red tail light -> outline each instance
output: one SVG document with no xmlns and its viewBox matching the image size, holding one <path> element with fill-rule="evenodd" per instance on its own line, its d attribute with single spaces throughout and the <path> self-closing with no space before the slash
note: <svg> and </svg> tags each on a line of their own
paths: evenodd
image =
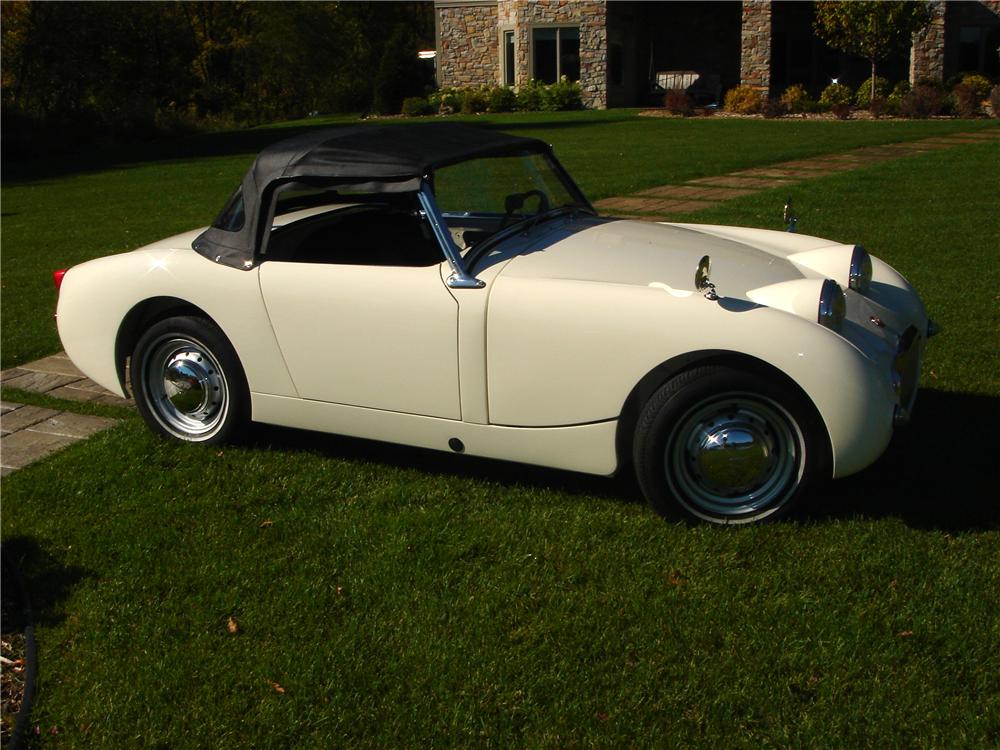
<svg viewBox="0 0 1000 750">
<path fill-rule="evenodd" d="M 59 290 L 64 277 L 68 269 L 61 269 L 53 272 L 53 278 L 56 289 Z"/>
</svg>

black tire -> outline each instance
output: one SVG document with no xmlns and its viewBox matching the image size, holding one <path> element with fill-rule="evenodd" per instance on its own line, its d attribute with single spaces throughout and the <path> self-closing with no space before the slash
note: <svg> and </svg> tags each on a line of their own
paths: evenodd
<svg viewBox="0 0 1000 750">
<path fill-rule="evenodd" d="M 720 524 L 741 524 L 781 518 L 793 508 L 811 482 L 825 470 L 828 452 L 825 430 L 813 408 L 800 393 L 785 384 L 748 371 L 715 365 L 698 367 L 678 375 L 655 392 L 642 409 L 636 427 L 633 446 L 634 467 L 640 487 L 651 506 L 662 515 L 673 518 L 679 512 L 688 519 Z"/>
<path fill-rule="evenodd" d="M 244 434 L 250 422 L 250 395 L 245 374 L 233 347 L 215 323 L 202 317 L 183 316 L 164 319 L 150 327 L 138 341 L 131 359 L 130 376 L 138 410 L 151 429 L 162 435 L 184 441 L 215 444 L 233 441 Z"/>
</svg>

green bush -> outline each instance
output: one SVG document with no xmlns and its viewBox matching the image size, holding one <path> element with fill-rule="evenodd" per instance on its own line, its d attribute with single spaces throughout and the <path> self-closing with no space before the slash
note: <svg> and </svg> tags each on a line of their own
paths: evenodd
<svg viewBox="0 0 1000 750">
<path fill-rule="evenodd" d="M 578 83 L 569 81 L 565 77 L 560 81 L 549 85 L 533 80 L 521 85 L 517 92 L 508 87 L 495 87 L 443 88 L 431 93 L 427 98 L 430 111 L 445 114 L 451 114 L 459 111 L 466 115 L 484 112 L 509 112 L 515 109 L 526 111 L 549 111 L 583 109 L 581 91 Z"/>
<path fill-rule="evenodd" d="M 451 87 L 446 87 L 430 93 L 427 98 L 430 104 L 435 111 L 441 114 L 453 114 L 458 112 L 461 107 L 461 99 L 462 89 Z"/>
<path fill-rule="evenodd" d="M 945 110 L 946 103 L 945 98 L 939 84 L 918 83 L 903 99 L 900 106 L 900 113 L 905 117 L 921 119 L 940 114 Z"/>
<path fill-rule="evenodd" d="M 421 116 L 430 115 L 435 113 L 435 109 L 431 103 L 425 97 L 408 97 L 403 100 L 402 107 L 402 114 L 408 116 Z"/>
<path fill-rule="evenodd" d="M 888 95 L 886 99 L 886 112 L 891 115 L 897 116 L 901 114 L 901 109 L 903 101 L 910 92 L 911 88 L 908 81 L 904 80 L 897 83 Z"/>
<path fill-rule="evenodd" d="M 724 100 L 724 108 L 728 111 L 740 114 L 754 114 L 759 113 L 763 110 L 765 101 L 762 92 L 751 86 L 742 84 L 726 92 Z"/>
<path fill-rule="evenodd" d="M 871 77 L 869 77 L 859 86 L 854 96 L 854 102 L 858 107 L 868 109 L 871 105 Z M 888 80 L 882 77 L 876 77 L 875 82 L 875 92 L 876 98 L 885 98 L 888 94 L 890 89 Z"/>
<path fill-rule="evenodd" d="M 516 99 L 516 106 L 518 110 L 527 111 L 537 111 L 542 109 L 545 101 L 545 85 L 537 80 L 531 79 L 527 83 L 521 84 L 517 92 Z"/>
<path fill-rule="evenodd" d="M 469 88 L 464 90 L 460 96 L 460 110 L 462 114 L 478 114 L 486 111 L 489 103 L 489 90 L 486 86 L 478 88 Z"/>
<path fill-rule="evenodd" d="M 543 109 L 550 111 L 579 110 L 583 108 L 581 90 L 578 82 L 568 80 L 567 76 L 562 76 L 560 80 L 545 87 L 545 92 L 543 104 Z"/>
<path fill-rule="evenodd" d="M 824 89 L 819 98 L 819 104 L 823 109 L 828 110 L 832 109 L 835 105 L 850 105 L 854 97 L 854 93 L 848 86 L 838 83 L 832 83 Z"/>
<path fill-rule="evenodd" d="M 491 89 L 488 98 L 488 112 L 509 112 L 514 110 L 517 105 L 517 96 L 515 91 L 511 88 L 504 86 Z"/>
<path fill-rule="evenodd" d="M 976 98 L 981 101 L 989 97 L 992 85 L 990 80 L 986 77 L 978 73 L 964 73 L 961 78 L 960 85 L 970 86 Z"/>
<path fill-rule="evenodd" d="M 812 111 L 815 107 L 815 103 L 809 96 L 807 91 L 804 86 L 798 84 L 794 84 L 785 89 L 780 98 L 780 102 L 785 111 L 796 114 Z"/>
<path fill-rule="evenodd" d="M 962 118 L 967 119 L 973 118 L 979 116 L 982 112 L 980 104 L 982 100 L 973 86 L 965 83 L 961 83 L 953 88 L 951 95 L 951 103 L 957 115 Z"/>
</svg>

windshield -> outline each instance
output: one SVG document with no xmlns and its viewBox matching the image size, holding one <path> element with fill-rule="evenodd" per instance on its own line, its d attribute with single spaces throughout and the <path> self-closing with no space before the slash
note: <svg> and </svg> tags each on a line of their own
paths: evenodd
<svg viewBox="0 0 1000 750">
<path fill-rule="evenodd" d="M 481 158 L 438 169 L 434 175 L 435 198 L 440 211 L 447 216 L 463 215 L 507 217 L 507 223 L 541 214 L 555 208 L 569 207 L 586 208 L 586 204 L 546 154 L 533 153 L 524 155 Z"/>
</svg>

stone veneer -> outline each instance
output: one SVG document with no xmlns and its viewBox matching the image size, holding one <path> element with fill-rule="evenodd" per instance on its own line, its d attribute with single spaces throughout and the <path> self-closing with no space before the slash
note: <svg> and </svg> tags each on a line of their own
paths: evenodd
<svg viewBox="0 0 1000 750">
<path fill-rule="evenodd" d="M 607 10 L 605 0 L 497 0 L 487 3 L 470 0 L 466 2 L 439 2 L 437 6 L 439 35 L 438 48 L 438 82 L 440 86 L 475 86 L 486 83 L 495 85 L 503 82 L 499 47 L 502 30 L 513 30 L 515 35 L 515 87 L 531 79 L 531 31 L 534 26 L 551 25 L 572 25 L 580 28 L 580 86 L 584 105 L 590 108 L 605 108 L 607 104 Z"/>
<path fill-rule="evenodd" d="M 767 94 L 770 88 L 770 75 L 772 28 L 772 6 L 770 0 L 743 0 L 742 7 L 741 56 L 741 83 L 755 88 Z"/>
<path fill-rule="evenodd" d="M 499 64 L 496 2 L 477 2 L 460 3 L 437 7 L 438 46 L 437 53 L 438 86 L 443 87 L 457 87 L 476 86 L 496 80 Z"/>
<path fill-rule="evenodd" d="M 941 0 L 931 0 L 927 3 L 931 14 L 931 20 L 928 26 L 922 31 L 914 34 L 911 51 L 909 79 L 912 84 L 923 78 L 938 80 L 943 80 L 944 74 L 945 30 L 945 2 Z"/>
</svg>

